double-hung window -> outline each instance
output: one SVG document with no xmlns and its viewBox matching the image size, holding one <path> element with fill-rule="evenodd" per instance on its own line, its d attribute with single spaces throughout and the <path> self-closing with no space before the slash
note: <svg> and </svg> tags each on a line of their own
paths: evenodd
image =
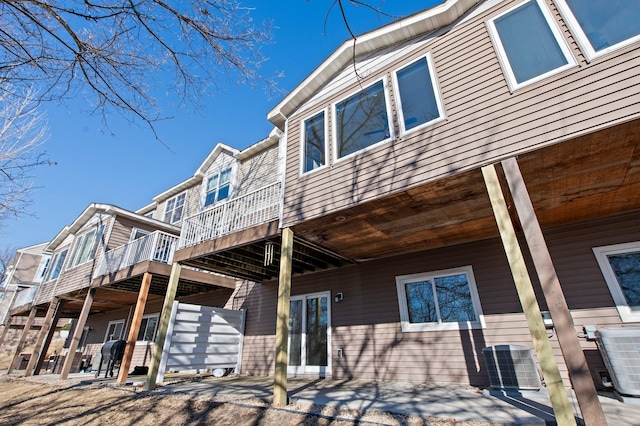
<svg viewBox="0 0 640 426">
<path fill-rule="evenodd" d="M 306 173 L 322 167 L 326 165 L 326 153 L 327 149 L 326 144 L 327 126 L 326 113 L 323 111 L 303 121 L 301 130 L 302 136 L 302 173 Z"/>
<path fill-rule="evenodd" d="M 61 271 L 67 255 L 68 249 L 67 249 L 55 254 L 49 264 L 44 281 L 47 282 L 58 278 Z"/>
<path fill-rule="evenodd" d="M 207 178 L 206 187 L 206 192 L 204 204 L 205 207 L 226 199 L 229 197 L 230 189 L 231 168 L 228 168 Z"/>
<path fill-rule="evenodd" d="M 458 268 L 396 277 L 396 282 L 402 328 L 402 332 L 480 328 L 484 326 L 481 308 L 473 274 L 471 266 Z"/>
<path fill-rule="evenodd" d="M 156 328 L 158 323 L 158 314 L 151 315 L 143 316 L 137 338 L 137 342 L 138 341 L 152 342 L 155 337 Z"/>
<path fill-rule="evenodd" d="M 557 4 L 563 17 L 564 17 L 586 56 L 588 60 L 640 40 L 640 1 L 636 0 L 556 0 Z"/>
<path fill-rule="evenodd" d="M 500 62 L 507 78 L 511 90 L 517 89 L 525 85 L 538 81 L 575 65 L 575 61 L 553 18 L 542 0 L 528 0 L 487 21 L 489 32 L 496 48 Z"/>
<path fill-rule="evenodd" d="M 114 321 L 110 321 L 108 324 L 107 330 L 104 341 L 105 342 L 112 340 L 120 340 L 124 338 L 123 334 L 124 330 L 125 320 L 118 320 Z"/>
<path fill-rule="evenodd" d="M 640 321 L 640 241 L 629 243 L 598 247 L 592 248 L 620 316 L 623 322 L 636 322 Z"/>
<path fill-rule="evenodd" d="M 441 99 L 438 92 L 433 63 L 430 54 L 418 60 L 399 70 L 395 74 L 399 96 L 399 119 L 402 133 L 431 124 L 444 116 Z"/>
<path fill-rule="evenodd" d="M 173 223 L 180 221 L 182 218 L 186 194 L 185 192 L 184 192 L 167 200 L 165 208 L 164 218 L 164 222 Z"/>
<path fill-rule="evenodd" d="M 389 140 L 392 136 L 387 104 L 385 85 L 383 79 L 342 101 L 335 104 L 334 111 L 334 122 L 335 160 L 340 159 L 382 142 Z"/>
<path fill-rule="evenodd" d="M 101 240 L 104 228 L 104 224 L 98 228 L 92 230 L 77 238 L 72 254 L 71 260 L 68 267 L 69 268 L 85 263 L 95 258 L 96 250 Z"/>
</svg>

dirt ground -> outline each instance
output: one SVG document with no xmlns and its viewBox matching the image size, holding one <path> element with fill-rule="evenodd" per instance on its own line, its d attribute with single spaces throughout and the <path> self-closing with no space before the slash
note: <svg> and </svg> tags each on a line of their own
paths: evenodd
<svg viewBox="0 0 640 426">
<path fill-rule="evenodd" d="M 286 409 L 274 407 L 260 401 L 218 401 L 208 398 L 185 395 L 159 395 L 130 388 L 101 384 L 78 384 L 42 382 L 0 375 L 0 425 L 147 425 L 151 426 L 190 425 L 275 425 L 279 426 L 298 425 L 330 425 L 334 426 L 359 425 L 425 425 L 488 426 L 488 423 L 466 422 L 438 419 L 426 419 L 375 412 L 362 413 L 351 410 L 300 404 L 290 405 Z"/>
</svg>

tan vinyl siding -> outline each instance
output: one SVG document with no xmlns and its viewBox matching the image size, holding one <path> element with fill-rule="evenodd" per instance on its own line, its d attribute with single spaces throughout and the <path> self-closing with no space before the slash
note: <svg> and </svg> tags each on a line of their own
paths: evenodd
<svg viewBox="0 0 640 426">
<path fill-rule="evenodd" d="M 41 284 L 37 294 L 34 300 L 34 305 L 40 305 L 45 303 L 49 303 L 53 298 L 57 280 L 54 280 L 49 282 Z"/>
<path fill-rule="evenodd" d="M 638 116 L 640 105 L 637 88 L 640 83 L 640 48 L 638 42 L 586 64 L 566 28 L 561 27 L 580 65 L 510 93 L 484 21 L 517 2 L 509 1 L 456 26 L 449 31 L 430 40 L 418 43 L 418 49 L 399 59 L 392 58 L 380 63 L 373 73 L 358 83 L 338 86 L 319 103 L 308 102 L 308 106 L 293 114 L 288 121 L 284 226 L 290 226 L 303 220 L 325 214 L 458 172 L 554 143 L 573 136 Z M 330 123 L 334 103 L 383 77 L 390 82 L 392 73 L 400 67 L 428 52 L 432 53 L 447 120 L 405 135 L 396 135 L 395 140 L 300 178 L 300 120 L 329 106 Z M 397 122 L 395 93 L 391 90 L 391 116 Z M 333 138 L 331 126 L 328 141 Z"/>
<path fill-rule="evenodd" d="M 269 184 L 276 182 L 277 178 L 278 164 L 278 146 L 277 144 L 243 161 L 240 165 L 237 179 L 238 187 L 236 196 L 240 196 L 261 188 Z"/>
<path fill-rule="evenodd" d="M 502 344 L 513 344 L 533 347 L 500 239 L 491 239 L 467 244 L 374 261 L 293 278 L 292 296 L 325 291 L 344 293 L 344 301 L 331 304 L 333 376 L 337 378 L 350 377 L 381 380 L 405 380 L 432 383 L 468 383 L 478 385 L 488 384 L 482 352 L 483 347 Z M 595 246 L 640 240 L 640 214 L 634 212 L 627 214 L 545 230 L 545 236 L 579 336 L 584 325 L 617 326 L 621 321 L 591 249 Z M 472 265 L 486 327 L 482 329 L 451 331 L 401 332 L 395 276 L 459 267 Z M 272 374 L 276 314 L 277 282 L 247 285 L 237 294 L 247 312 L 247 321 L 242 372 L 246 374 Z M 605 368 L 594 343 L 581 338 L 592 374 Z M 564 379 L 569 379 L 556 336 L 550 330 L 550 340 Z M 529 255 L 525 254 L 541 309 L 546 307 Z M 344 353 L 343 358 L 337 358 L 336 352 L 340 347 Z"/>
<path fill-rule="evenodd" d="M 36 281 L 38 277 L 35 276 L 41 262 L 42 256 L 28 253 L 22 253 L 19 262 L 14 271 L 11 283 L 19 284 L 22 283 L 32 283 Z"/>
</svg>

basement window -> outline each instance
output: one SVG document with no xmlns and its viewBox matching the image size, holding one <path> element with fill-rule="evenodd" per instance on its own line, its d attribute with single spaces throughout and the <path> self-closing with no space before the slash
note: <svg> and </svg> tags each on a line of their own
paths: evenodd
<svg viewBox="0 0 640 426">
<path fill-rule="evenodd" d="M 562 15 L 565 19 L 583 51 L 589 60 L 640 40 L 640 1 L 634 0 L 557 0 L 557 5 Z"/>
<path fill-rule="evenodd" d="M 640 241 L 636 242 L 598 247 L 592 248 L 620 316 L 623 322 L 635 322 L 640 321 Z"/>
<path fill-rule="evenodd" d="M 400 276 L 396 277 L 396 283 L 400 312 L 402 331 L 406 332 L 484 328 L 483 318 L 476 286 L 471 266 L 464 267 L 425 273 Z"/>
<path fill-rule="evenodd" d="M 500 62 L 507 79 L 510 89 L 514 90 L 543 79 L 576 65 L 575 61 L 551 14 L 541 0 L 528 0 L 486 22 Z"/>
<path fill-rule="evenodd" d="M 153 342 L 155 337 L 156 330 L 158 322 L 158 315 L 154 314 L 150 315 L 143 316 L 137 338 L 137 342 Z"/>
<path fill-rule="evenodd" d="M 119 340 L 123 338 L 123 334 L 125 322 L 125 319 L 120 319 L 122 320 L 110 321 L 108 324 L 107 330 L 105 335 L 104 342 L 112 340 Z"/>
<path fill-rule="evenodd" d="M 390 140 L 392 136 L 389 119 L 385 86 L 385 81 L 381 80 L 346 99 L 335 104 L 334 115 L 335 152 L 334 157 L 338 160 L 365 150 L 380 143 Z"/>
</svg>

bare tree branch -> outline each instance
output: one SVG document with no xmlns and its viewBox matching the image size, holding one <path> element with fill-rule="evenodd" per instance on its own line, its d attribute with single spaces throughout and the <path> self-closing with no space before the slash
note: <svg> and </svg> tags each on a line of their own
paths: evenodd
<svg viewBox="0 0 640 426">
<path fill-rule="evenodd" d="M 28 90 L 19 96 L 13 96 L 17 92 L 12 87 L 9 91 L 0 92 L 0 228 L 9 217 L 19 218 L 28 214 L 27 209 L 31 202 L 31 195 L 33 178 L 32 174 L 35 168 L 45 165 L 53 165 L 41 148 L 47 137 L 48 130 L 45 118 L 38 110 L 37 94 L 32 90 Z M 8 87 L 0 79 L 0 86 Z"/>
<path fill-rule="evenodd" d="M 238 0 L 88 0 L 81 2 L 66 0 L 0 0 L 0 82 L 0 94 L 19 97 L 26 87 L 36 87 L 40 95 L 39 102 L 85 96 L 93 111 L 107 117 L 107 112 L 117 112 L 130 121 L 142 121 L 155 133 L 154 123 L 165 118 L 156 101 L 156 97 L 167 90 L 174 91 L 182 103 L 198 107 L 205 92 L 223 78 L 231 79 L 238 83 L 261 84 L 271 94 L 276 93 L 274 78 L 263 78 L 259 71 L 265 59 L 261 51 L 262 44 L 270 42 L 271 23 L 257 24 L 251 19 L 251 10 L 241 6 Z"/>
</svg>

